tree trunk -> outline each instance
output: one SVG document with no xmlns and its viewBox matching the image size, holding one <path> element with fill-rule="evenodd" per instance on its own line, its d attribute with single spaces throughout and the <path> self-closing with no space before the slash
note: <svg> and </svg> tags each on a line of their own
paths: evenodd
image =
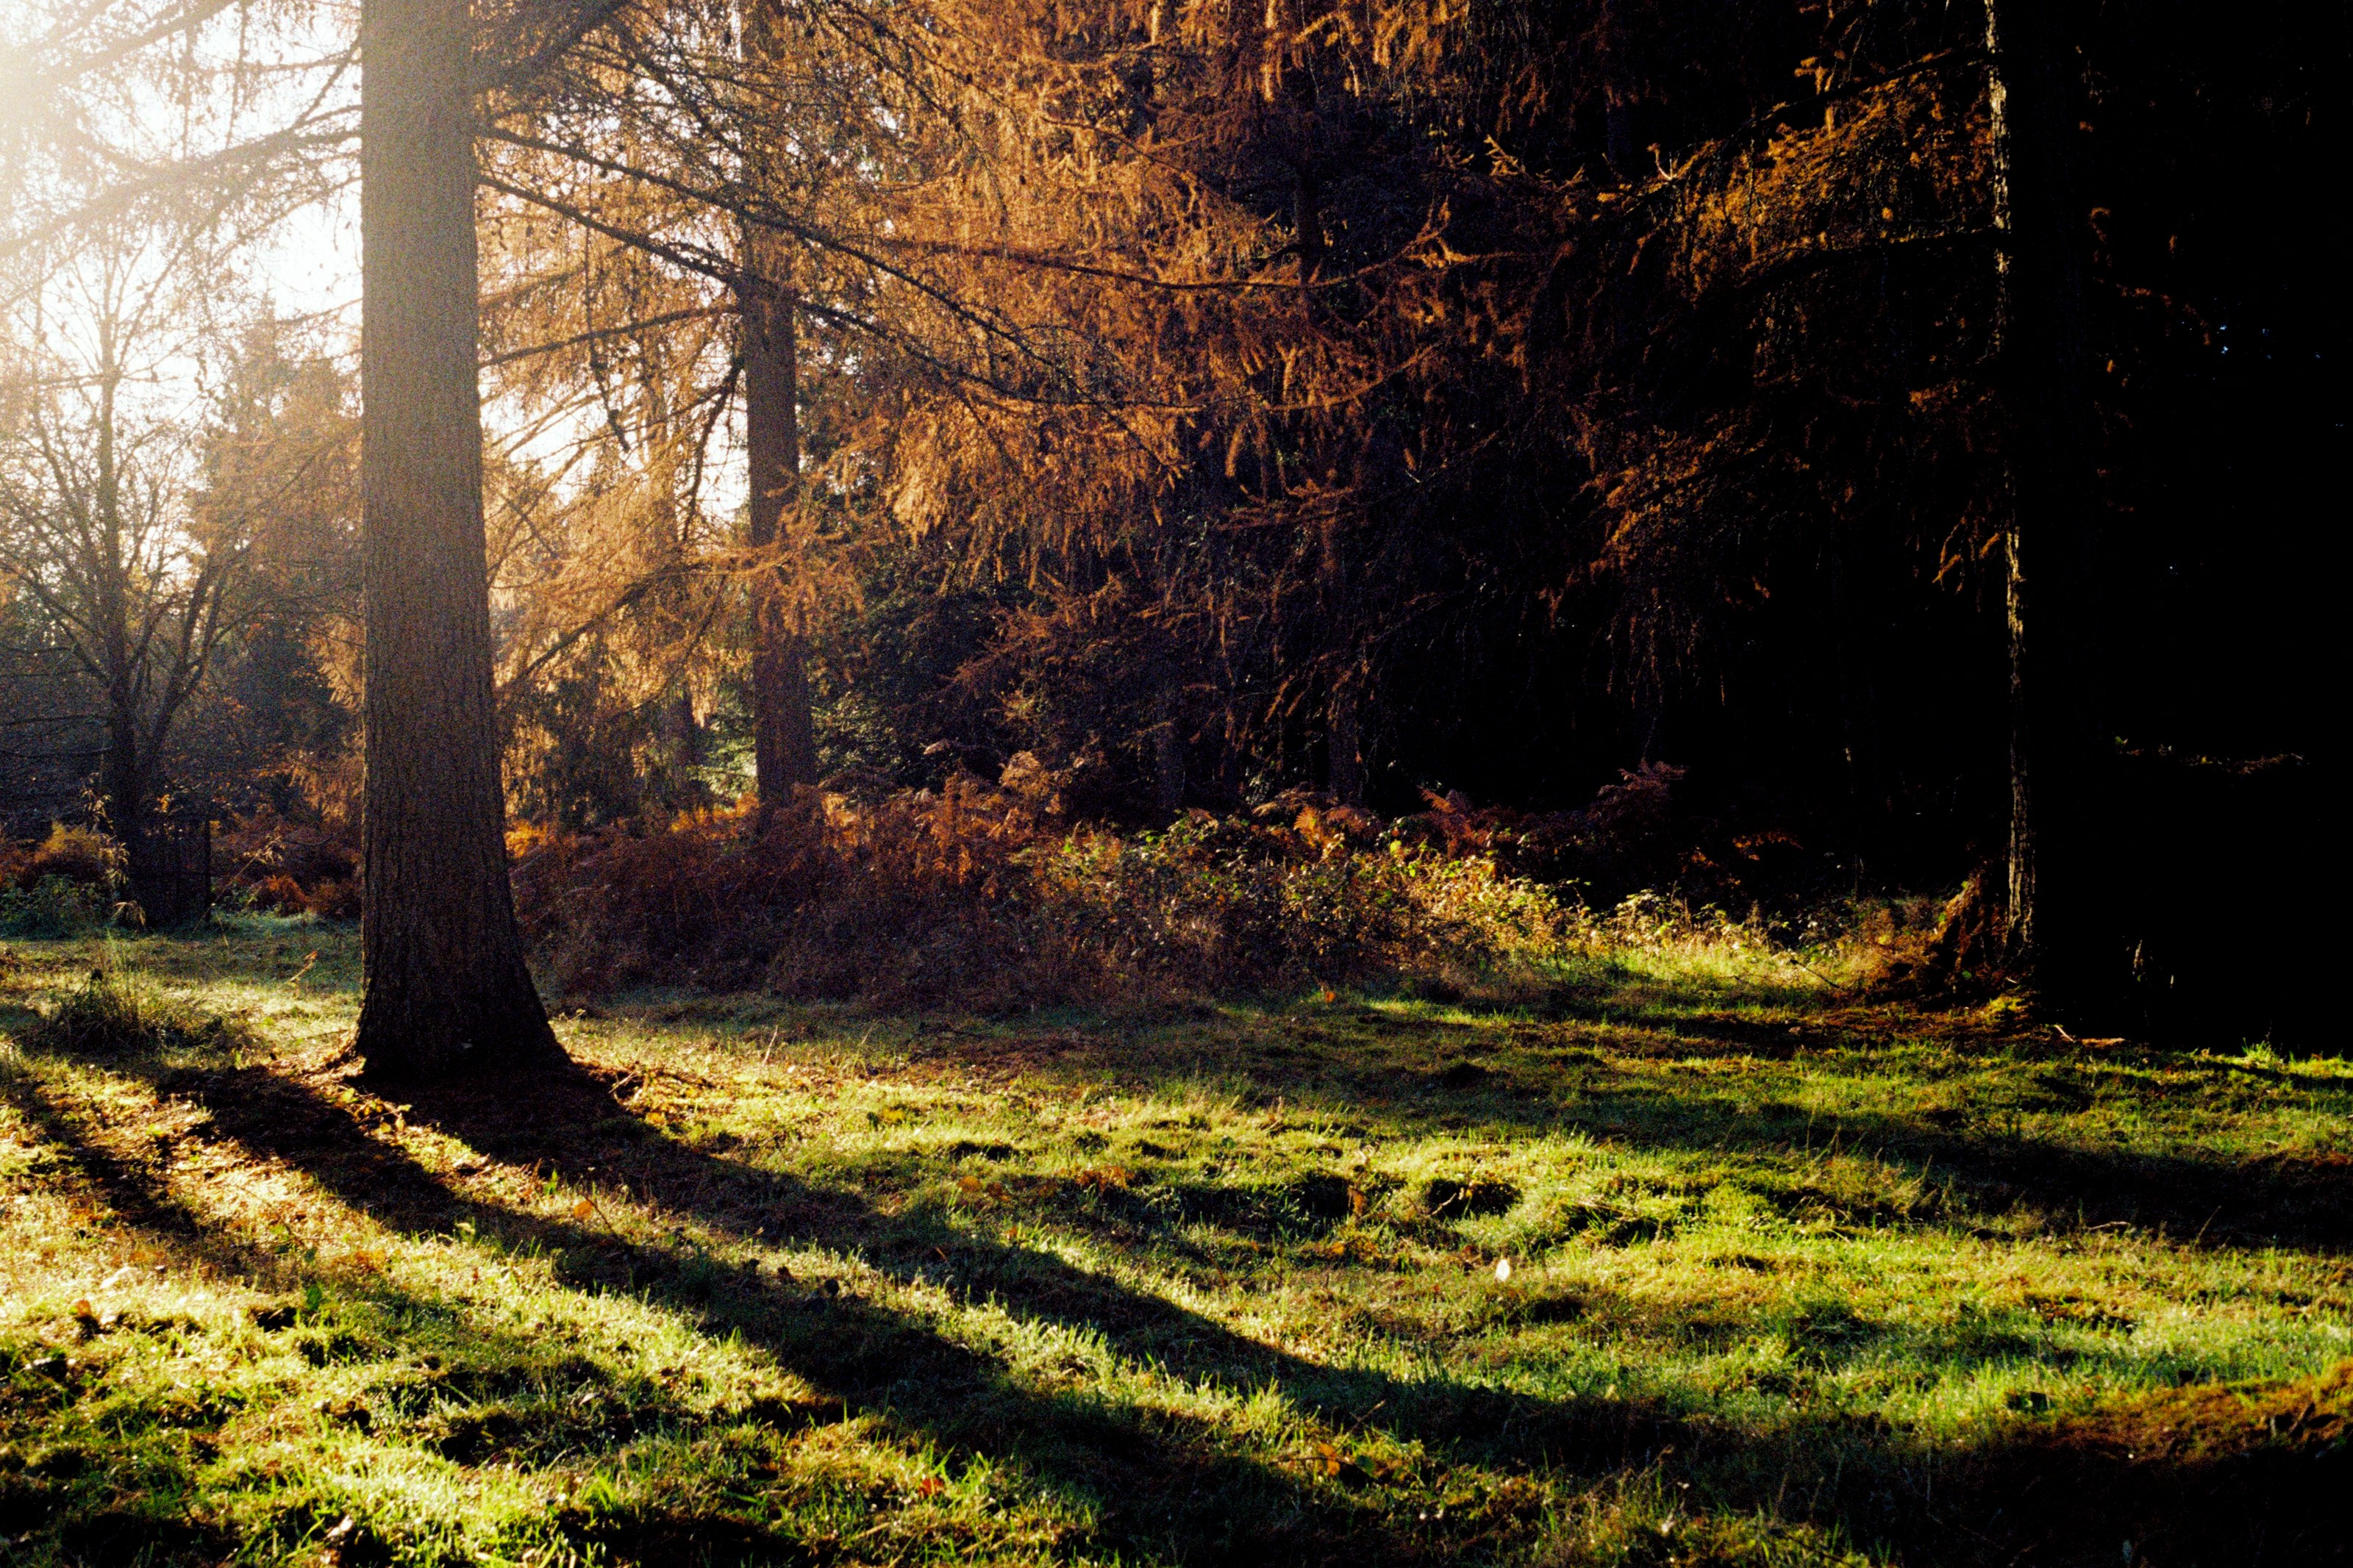
<svg viewBox="0 0 2353 1568">
<path fill-rule="evenodd" d="M 1329 792 L 1340 804 L 1361 806 L 1365 798 L 1365 773 L 1362 756 L 1357 696 L 1353 683 L 1345 675 L 1331 691 L 1327 714 L 1328 777 Z"/>
<path fill-rule="evenodd" d="M 109 828 L 122 851 L 122 868 L 132 898 L 150 924 L 162 922 L 166 913 L 155 900 L 155 875 L 147 821 L 148 789 L 129 695 L 121 682 L 110 682 L 107 740 L 99 782 Z"/>
<path fill-rule="evenodd" d="M 2086 388 L 2082 224 L 2069 168 L 2075 122 L 2072 74 L 2050 8 L 2019 0 L 1989 0 L 1987 11 L 1994 217 L 1999 247 L 1997 378 L 2004 407 L 2010 509 L 2006 532 L 2011 795 L 2007 879 L 2008 934 L 2015 962 L 2053 996 L 2082 996 L 2095 977 L 2097 865 L 2093 798 L 2099 732 L 2095 663 L 2101 640 L 2094 563 L 2099 517 Z"/>
<path fill-rule="evenodd" d="M 747 228 L 738 297 L 742 325 L 749 500 L 748 542 L 756 555 L 777 551 L 783 542 L 785 516 L 797 500 L 799 458 L 797 322 L 792 294 L 765 274 L 758 260 L 759 247 Z M 803 638 L 787 604 L 782 563 L 762 561 L 754 569 L 752 594 L 752 699 L 755 778 L 763 811 L 788 800 L 793 785 L 817 784 L 818 765 Z"/>
<path fill-rule="evenodd" d="M 1365 778 L 1359 716 L 1357 673 L 1345 659 L 1335 659 L 1327 697 L 1325 731 L 1328 793 L 1342 804 L 1356 806 L 1365 802 Z M 1328 521 L 1323 526 L 1318 567 L 1319 589 L 1329 646 L 1338 654 L 1354 622 L 1347 613 L 1348 584 L 1336 527 Z"/>
<path fill-rule="evenodd" d="M 362 475 L 364 655 L 364 994 L 356 1042 L 371 1076 L 415 1079 L 552 1064 L 563 1058 L 525 964 L 508 882 L 482 513 L 470 18 L 465 0 L 365 0 L 362 16 L 363 450 Z"/>
<path fill-rule="evenodd" d="M 1631 102 L 1622 90 L 1614 87 L 1606 90 L 1604 103 L 1605 160 L 1613 174 L 1622 183 L 1637 180 L 1640 172 L 1635 164 Z"/>
<path fill-rule="evenodd" d="M 1180 670 L 1172 658 L 1165 661 L 1154 700 L 1154 721 L 1150 733 L 1155 807 L 1165 813 L 1174 813 L 1183 806 L 1187 792 L 1187 749 L 1183 723 L 1183 685 Z"/>
<path fill-rule="evenodd" d="M 111 320 L 101 322 L 101 356 L 96 438 L 94 590 L 97 652 L 106 680 L 106 743 L 100 768 L 100 790 L 110 830 L 123 852 L 123 867 L 134 900 L 145 904 L 142 895 L 152 879 L 146 843 L 147 759 L 139 744 L 139 682 L 130 628 L 129 574 L 122 524 L 117 423 L 117 394 L 120 374 Z"/>
</svg>

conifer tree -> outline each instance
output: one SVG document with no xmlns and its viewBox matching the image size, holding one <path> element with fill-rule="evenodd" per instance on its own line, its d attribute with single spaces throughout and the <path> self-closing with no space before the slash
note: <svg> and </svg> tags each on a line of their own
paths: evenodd
<svg viewBox="0 0 2353 1568">
<path fill-rule="evenodd" d="M 365 732 L 364 990 L 356 1045 L 371 1075 L 406 1080 L 540 1068 L 563 1059 L 522 954 L 508 878 L 482 510 L 482 433 L 479 388 L 472 27 L 465 0 L 367 0 L 362 14 L 362 482 Z"/>
</svg>

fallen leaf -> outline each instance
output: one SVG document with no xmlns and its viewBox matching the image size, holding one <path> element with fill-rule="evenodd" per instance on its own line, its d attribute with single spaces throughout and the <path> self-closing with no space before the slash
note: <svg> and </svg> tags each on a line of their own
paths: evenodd
<svg viewBox="0 0 2353 1568">
<path fill-rule="evenodd" d="M 1513 1268 L 1508 1258 L 1498 1258 L 1495 1263 L 1493 1271 L 1495 1279 L 1500 1283 L 1508 1282 L 1512 1276 Z"/>
<path fill-rule="evenodd" d="M 573 1205 L 571 1212 L 574 1217 L 585 1221 L 594 1219 L 596 1215 L 596 1207 L 590 1199 L 583 1197 Z"/>
</svg>

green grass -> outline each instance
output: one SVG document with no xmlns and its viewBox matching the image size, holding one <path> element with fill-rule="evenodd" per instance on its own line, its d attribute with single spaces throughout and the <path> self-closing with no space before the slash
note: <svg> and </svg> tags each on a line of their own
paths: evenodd
<svg viewBox="0 0 2353 1568">
<path fill-rule="evenodd" d="M 355 940 L 344 928 L 248 918 L 204 937 L 16 942 L 0 968 L 0 1554 L 12 1563 L 1127 1562 L 1681 1563 L 2314 1562 L 2339 1551 L 2353 1391 L 2353 1066 L 2237 1046 L 2199 1054 L 2064 1041 L 2006 1011 L 1939 1014 L 1872 1005 L 1767 952 L 1662 948 L 1617 955 L 1517 1011 L 1361 997 L 997 1021 L 779 1005 L 765 997 L 637 993 L 558 1020 L 580 1071 L 543 1089 L 378 1098 L 338 1055 L 355 1006 Z M 89 1029 L 95 968 L 168 1027 Z"/>
</svg>

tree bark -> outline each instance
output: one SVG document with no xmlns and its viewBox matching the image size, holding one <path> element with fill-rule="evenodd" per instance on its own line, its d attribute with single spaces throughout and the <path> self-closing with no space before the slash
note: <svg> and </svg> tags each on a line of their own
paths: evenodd
<svg viewBox="0 0 2353 1568">
<path fill-rule="evenodd" d="M 508 879 L 482 513 L 470 24 L 466 0 L 365 0 L 362 16 L 362 542 L 364 628 L 364 994 L 356 1040 L 370 1076 L 411 1080 L 551 1065 L 564 1059 L 525 964 Z"/>
<path fill-rule="evenodd" d="M 2052 994 L 2082 996 L 2095 979 L 2097 867 L 2094 800 L 2099 731 L 2095 663 L 2100 644 L 2095 567 L 2098 520 L 2085 368 L 2083 226 L 2069 164 L 2076 121 L 2071 72 L 2051 9 L 2026 0 L 1988 0 L 1989 85 L 1999 300 L 1996 373 L 2004 412 L 2009 509 L 2005 536 L 2007 628 L 2010 658 L 2010 821 L 2006 868 L 2008 931 L 2013 962 Z"/>
<path fill-rule="evenodd" d="M 1183 687 L 1180 670 L 1172 658 L 1164 661 L 1154 700 L 1154 720 L 1150 735 L 1155 806 L 1163 813 L 1174 813 L 1183 806 L 1187 792 L 1187 748 L 1183 724 Z"/>
<path fill-rule="evenodd" d="M 742 326 L 749 498 L 748 542 L 756 556 L 778 552 L 784 540 L 784 518 L 797 500 L 799 479 L 797 321 L 792 293 L 764 273 L 754 237 L 747 231 L 744 244 L 744 271 L 738 292 Z M 782 563 L 763 559 L 754 572 L 752 594 L 752 698 L 755 781 L 764 811 L 789 799 L 793 786 L 818 783 L 818 765 L 803 636 L 791 613 Z"/>
<path fill-rule="evenodd" d="M 1325 709 L 1326 776 L 1328 793 L 1339 803 L 1356 807 L 1364 805 L 1366 788 L 1359 713 L 1358 674 L 1351 662 L 1341 657 L 1354 626 L 1348 612 L 1349 586 L 1336 526 L 1327 521 L 1322 528 L 1317 582 L 1329 645 L 1335 656 Z"/>
</svg>

